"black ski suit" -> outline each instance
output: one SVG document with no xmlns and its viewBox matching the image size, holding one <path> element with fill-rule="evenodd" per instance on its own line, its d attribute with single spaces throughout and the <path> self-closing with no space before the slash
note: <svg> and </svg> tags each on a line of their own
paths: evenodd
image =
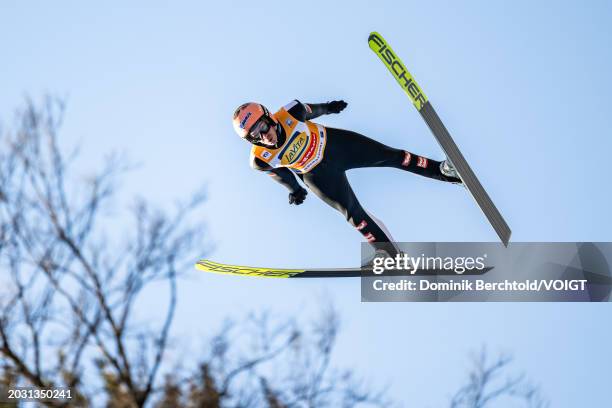
<svg viewBox="0 0 612 408">
<path fill-rule="evenodd" d="M 323 160 L 309 172 L 304 174 L 297 174 L 311 191 L 328 204 L 340 212 L 353 227 L 357 228 L 367 241 L 379 248 L 381 243 L 392 242 L 392 238 L 382 223 L 370 214 L 361 206 L 348 181 L 346 174 L 348 169 L 371 167 L 392 167 L 442 181 L 458 183 L 460 179 L 444 176 L 440 170 L 440 162 L 399 149 L 392 148 L 358 133 L 346 130 L 327 127 L 327 143 Z M 278 182 L 288 188 L 292 194 L 302 189 L 292 171 L 285 167 L 273 168 L 258 158 L 254 158 L 251 164 L 254 169 L 265 171 Z M 329 104 L 303 104 L 299 102 L 288 111 L 292 116 L 301 121 L 310 120 L 324 114 L 328 114 Z M 284 143 L 285 134 L 280 134 L 278 145 Z M 395 250 L 385 247 L 390 254 L 394 256 Z M 282 133 L 282 126 L 277 127 Z"/>
</svg>

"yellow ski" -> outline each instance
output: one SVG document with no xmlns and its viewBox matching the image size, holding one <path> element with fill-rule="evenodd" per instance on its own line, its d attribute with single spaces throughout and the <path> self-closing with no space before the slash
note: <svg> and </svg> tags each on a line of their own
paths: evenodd
<svg viewBox="0 0 612 408">
<path fill-rule="evenodd" d="M 334 277 L 357 277 L 361 276 L 361 268 L 342 268 L 320 269 L 293 269 L 271 268 L 244 266 L 224 264 L 204 259 L 196 263 L 196 268 L 203 271 L 224 274 L 244 276 L 262 277 L 271 278 L 311 278 Z"/>
</svg>

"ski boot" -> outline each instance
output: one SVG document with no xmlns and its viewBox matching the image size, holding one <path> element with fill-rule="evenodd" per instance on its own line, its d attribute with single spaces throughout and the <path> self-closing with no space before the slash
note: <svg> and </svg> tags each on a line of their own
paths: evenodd
<svg viewBox="0 0 612 408">
<path fill-rule="evenodd" d="M 445 160 L 440 163 L 440 172 L 445 176 L 451 178 L 458 179 L 455 181 L 450 180 L 448 181 L 452 183 L 455 184 L 463 185 L 463 183 L 458 173 L 455 168 L 449 160 Z"/>
</svg>

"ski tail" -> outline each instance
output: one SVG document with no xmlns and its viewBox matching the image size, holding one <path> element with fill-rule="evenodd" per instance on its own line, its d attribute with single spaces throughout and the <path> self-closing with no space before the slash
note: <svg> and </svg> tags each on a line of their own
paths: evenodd
<svg viewBox="0 0 612 408">
<path fill-rule="evenodd" d="M 413 103 L 429 127 L 438 143 L 459 174 L 464 184 L 483 212 L 505 246 L 510 242 L 511 230 L 474 173 L 432 106 L 427 97 L 400 59 L 380 34 L 373 31 L 369 36 L 368 41 L 369 46 L 381 60 Z"/>
<path fill-rule="evenodd" d="M 457 171 L 460 177 L 493 227 L 503 244 L 507 247 L 511 236 L 511 230 L 501 214 L 465 159 L 461 152 L 442 122 L 431 104 L 428 102 L 420 112 L 422 116 L 433 133 L 437 135 L 437 139 L 442 148 Z"/>
</svg>

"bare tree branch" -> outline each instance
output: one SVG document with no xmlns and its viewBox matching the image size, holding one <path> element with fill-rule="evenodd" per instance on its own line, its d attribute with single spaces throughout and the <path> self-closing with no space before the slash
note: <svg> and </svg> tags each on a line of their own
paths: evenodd
<svg viewBox="0 0 612 408">
<path fill-rule="evenodd" d="M 475 357 L 473 367 L 469 374 L 469 381 L 456 392 L 450 403 L 450 408 L 481 408 L 494 407 L 500 400 L 511 398 L 529 408 L 545 408 L 549 405 L 542 397 L 537 387 L 527 381 L 523 375 L 509 375 L 505 373 L 512 360 L 509 356 L 501 355 L 491 362 L 485 346 Z"/>
<path fill-rule="evenodd" d="M 199 193 L 185 205 L 177 208 L 173 215 L 152 209 L 150 204 L 141 199 L 134 217 L 134 229 L 120 236 L 115 232 L 111 246 L 105 236 L 103 209 L 116 197 L 115 182 L 129 167 L 112 155 L 97 174 L 84 181 L 75 174 L 74 163 L 79 151 L 66 155 L 60 147 L 59 129 L 65 110 L 64 101 L 48 97 L 39 105 L 29 99 L 18 113 L 15 130 L 2 129 L 0 151 L 0 267 L 10 272 L 3 278 L 7 294 L 0 304 L 0 354 L 11 363 L 4 372 L 15 372 L 19 383 L 40 386 L 79 386 L 82 392 L 93 396 L 95 387 L 85 387 L 82 377 L 87 361 L 97 360 L 106 389 L 111 390 L 132 406 L 144 406 L 160 383 L 160 373 L 167 371 L 163 363 L 177 302 L 176 273 L 194 258 L 194 250 L 201 241 L 201 224 L 188 225 L 190 216 L 205 198 Z M 169 296 L 165 318 L 152 336 L 150 330 L 130 320 L 137 299 L 144 294 L 149 284 L 156 281 L 168 282 Z"/>
<path fill-rule="evenodd" d="M 273 321 L 268 314 L 252 315 L 243 324 L 227 324 L 212 341 L 210 356 L 201 363 L 199 373 L 187 380 L 190 392 L 183 393 L 189 396 L 187 406 L 201 406 L 280 407 L 284 408 L 333 406 L 354 407 L 358 406 L 387 407 L 391 404 L 381 391 L 374 391 L 356 380 L 350 371 L 339 371 L 331 368 L 331 358 L 339 327 L 339 320 L 334 308 L 328 307 L 310 328 L 300 329 L 297 320 Z"/>
</svg>

